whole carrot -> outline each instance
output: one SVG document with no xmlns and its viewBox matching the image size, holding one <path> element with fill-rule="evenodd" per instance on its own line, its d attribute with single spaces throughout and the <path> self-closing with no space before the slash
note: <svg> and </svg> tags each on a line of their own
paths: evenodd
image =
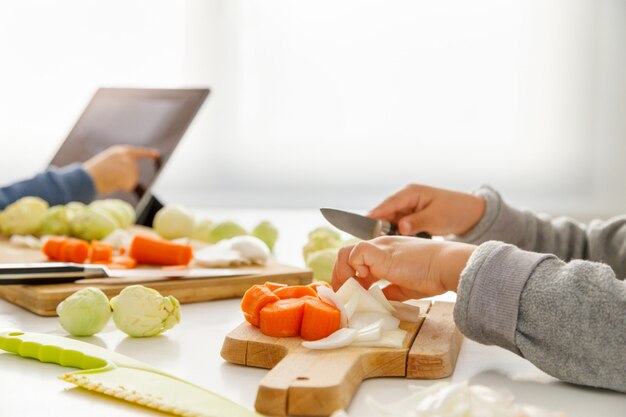
<svg viewBox="0 0 626 417">
<path fill-rule="evenodd" d="M 142 263 L 160 265 L 187 265 L 192 260 L 193 254 L 192 246 L 172 242 L 159 238 L 152 237 L 144 235 L 136 235 L 133 239 L 130 245 L 129 256 L 137 260 L 138 263 Z"/>
</svg>

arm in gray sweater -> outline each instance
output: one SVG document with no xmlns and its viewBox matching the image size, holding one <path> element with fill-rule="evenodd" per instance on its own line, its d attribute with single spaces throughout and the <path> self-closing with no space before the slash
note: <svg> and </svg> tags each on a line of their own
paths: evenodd
<svg viewBox="0 0 626 417">
<path fill-rule="evenodd" d="M 455 239 L 480 245 L 471 258 L 462 274 L 454 314 L 457 325 L 466 336 L 481 343 L 499 345 L 524 357 L 546 372 L 565 381 L 626 392 L 626 283 L 622 281 L 626 270 L 626 216 L 605 222 L 592 222 L 588 227 L 568 219 L 550 219 L 514 209 L 505 204 L 496 192 L 484 187 L 479 192 L 487 201 L 486 211 L 480 222 L 467 234 Z M 491 240 L 509 241 L 517 246 Z"/>
</svg>

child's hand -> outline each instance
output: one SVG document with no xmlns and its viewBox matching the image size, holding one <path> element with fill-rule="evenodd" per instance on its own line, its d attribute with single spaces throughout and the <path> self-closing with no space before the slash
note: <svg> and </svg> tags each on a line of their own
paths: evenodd
<svg viewBox="0 0 626 417">
<path fill-rule="evenodd" d="M 428 297 L 451 291 L 456 291 L 461 273 L 476 246 L 455 242 L 447 242 L 411 237 L 390 237 L 385 236 L 341 248 L 332 275 L 332 286 L 336 291 L 348 278 L 355 276 L 364 287 L 368 288 L 375 282 L 384 278 L 392 283 L 382 290 L 389 299 L 401 300 Z"/>
<path fill-rule="evenodd" d="M 469 194 L 429 187 L 421 185 L 411 184 L 388 198 L 367 214 L 373 218 L 384 220 L 398 224 L 399 232 L 404 235 L 413 235 L 419 232 L 427 232 L 433 235 L 443 235 L 452 234 L 461 235 L 467 232 L 481 220 L 485 209 L 485 201 L 481 197 Z"/>
<path fill-rule="evenodd" d="M 156 149 L 137 147 L 126 145 L 115 145 L 96 155 L 82 165 L 92 178 L 96 191 L 97 195 L 104 195 L 118 191 L 132 191 L 138 183 L 139 179 L 139 172 L 138 161 L 144 159 L 150 159 L 155 160 L 159 158 L 159 153 Z"/>
</svg>

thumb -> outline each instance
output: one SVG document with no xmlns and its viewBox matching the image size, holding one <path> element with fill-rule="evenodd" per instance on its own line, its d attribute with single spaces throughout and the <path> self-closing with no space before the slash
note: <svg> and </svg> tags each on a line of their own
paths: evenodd
<svg viewBox="0 0 626 417">
<path fill-rule="evenodd" d="M 429 231 L 429 227 L 431 226 L 432 222 L 431 216 L 425 211 L 416 212 L 401 218 L 398 223 L 399 232 L 403 235 L 413 235 L 419 232 Z"/>
</svg>

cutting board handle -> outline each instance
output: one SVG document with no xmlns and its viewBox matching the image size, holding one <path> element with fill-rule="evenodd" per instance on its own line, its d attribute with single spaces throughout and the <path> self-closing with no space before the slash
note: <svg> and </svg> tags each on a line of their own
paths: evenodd
<svg viewBox="0 0 626 417">
<path fill-rule="evenodd" d="M 335 351 L 331 354 L 323 351 L 295 351 L 290 353 L 271 370 L 261 381 L 256 399 L 255 408 L 260 413 L 273 416 L 298 415 L 310 415 L 312 409 L 318 411 L 315 415 L 331 415 L 334 411 L 347 407 L 355 391 L 365 376 L 361 364 L 364 355 L 360 355 L 348 352 Z"/>
</svg>

